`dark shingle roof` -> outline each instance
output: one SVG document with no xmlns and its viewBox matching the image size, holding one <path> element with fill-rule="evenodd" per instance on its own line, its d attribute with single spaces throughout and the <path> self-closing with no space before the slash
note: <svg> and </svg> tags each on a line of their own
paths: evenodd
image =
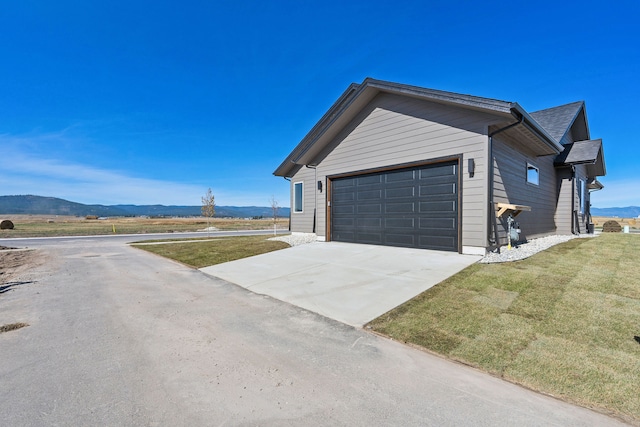
<svg viewBox="0 0 640 427">
<path fill-rule="evenodd" d="M 559 142 L 569 129 L 583 106 L 585 102 L 581 101 L 534 112 L 530 114 L 547 132 L 549 134 Z"/>
<path fill-rule="evenodd" d="M 564 151 L 557 156 L 554 162 L 557 166 L 562 166 L 582 164 L 588 165 L 587 168 L 591 176 L 604 176 L 606 172 L 602 148 L 602 139 L 582 141 L 566 144 Z"/>
</svg>

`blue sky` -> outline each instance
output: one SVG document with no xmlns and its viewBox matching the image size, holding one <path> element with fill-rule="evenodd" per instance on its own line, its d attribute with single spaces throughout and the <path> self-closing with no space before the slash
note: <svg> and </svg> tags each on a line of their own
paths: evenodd
<svg viewBox="0 0 640 427">
<path fill-rule="evenodd" d="M 282 206 L 289 206 L 288 183 L 271 173 L 348 86 L 367 77 L 516 102 L 530 112 L 585 99 L 592 138 L 603 138 L 607 165 L 604 190 L 593 194 L 594 207 L 640 205 L 636 133 L 640 67 L 640 4 L 637 0 L 541 2 L 370 1 L 138 1 L 25 1 L 3 2 L 0 22 L 0 195 L 29 194 L 59 197 L 83 203 L 197 205 L 210 186 L 219 205 L 268 205 L 273 194 Z"/>
</svg>

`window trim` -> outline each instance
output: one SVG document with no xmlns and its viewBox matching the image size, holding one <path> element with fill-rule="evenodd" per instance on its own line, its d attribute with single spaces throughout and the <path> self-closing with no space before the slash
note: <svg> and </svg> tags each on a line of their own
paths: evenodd
<svg viewBox="0 0 640 427">
<path fill-rule="evenodd" d="M 526 165 L 526 183 L 530 185 L 538 186 L 539 188 L 540 182 L 540 169 L 536 166 L 529 162 L 527 162 Z M 536 182 L 534 182 L 530 179 L 530 175 L 529 174 L 530 170 L 535 170 L 536 174 L 535 179 L 536 177 Z"/>
<path fill-rule="evenodd" d="M 304 211 L 304 183 L 303 181 L 293 182 L 293 213 L 303 213 Z M 299 184 L 300 186 L 300 198 L 299 202 L 300 208 L 298 211 L 298 203 L 297 193 L 296 189 Z"/>
</svg>

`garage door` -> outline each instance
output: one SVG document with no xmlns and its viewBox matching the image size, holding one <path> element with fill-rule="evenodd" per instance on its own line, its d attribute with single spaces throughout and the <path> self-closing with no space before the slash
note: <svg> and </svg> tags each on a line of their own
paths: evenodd
<svg viewBox="0 0 640 427">
<path fill-rule="evenodd" d="M 331 186 L 331 240 L 335 241 L 442 250 L 458 251 L 458 170 L 457 161 L 333 179 Z"/>
</svg>

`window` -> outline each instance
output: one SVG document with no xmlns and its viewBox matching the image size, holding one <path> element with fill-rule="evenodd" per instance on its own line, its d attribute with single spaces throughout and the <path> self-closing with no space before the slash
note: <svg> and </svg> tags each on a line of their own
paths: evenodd
<svg viewBox="0 0 640 427">
<path fill-rule="evenodd" d="M 539 169 L 531 164 L 527 163 L 527 183 L 529 183 L 535 185 L 539 185 Z"/>
<path fill-rule="evenodd" d="M 303 212 L 303 182 L 296 182 L 298 183 L 294 183 L 294 212 L 298 212 L 299 213 Z"/>
<path fill-rule="evenodd" d="M 586 201 L 585 188 L 586 190 L 585 180 L 579 178 L 578 183 L 578 194 L 580 206 L 580 213 L 583 214 L 585 213 L 585 207 Z"/>
</svg>

